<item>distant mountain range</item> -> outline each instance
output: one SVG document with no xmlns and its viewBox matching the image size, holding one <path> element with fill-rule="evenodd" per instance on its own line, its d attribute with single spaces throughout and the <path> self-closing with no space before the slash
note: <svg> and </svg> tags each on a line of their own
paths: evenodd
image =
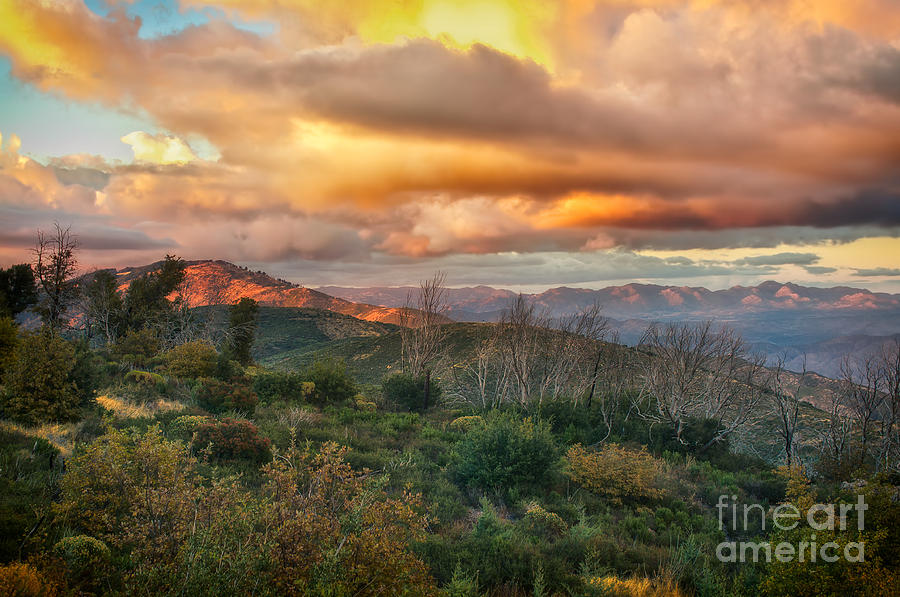
<svg viewBox="0 0 900 597">
<path fill-rule="evenodd" d="M 754 347 L 765 352 L 773 362 L 777 355 L 785 355 L 789 368 L 800 370 L 805 354 L 808 368 L 828 377 L 837 377 L 844 354 L 862 354 L 879 349 L 885 341 L 900 340 L 900 295 L 874 292 L 850 287 L 815 288 L 771 281 L 752 287 L 737 286 L 724 290 L 712 291 L 705 288 L 633 284 L 596 290 L 562 287 L 528 295 L 528 298 L 555 317 L 571 314 L 598 301 L 625 343 L 635 345 L 650 321 L 694 321 L 710 319 L 737 329 Z M 265 306 L 319 309 L 347 315 L 366 321 L 398 324 L 411 287 L 383 287 L 357 288 L 332 286 L 310 289 L 221 260 L 187 261 L 183 295 L 191 307 L 233 303 L 243 297 L 253 298 Z M 447 289 L 448 317 L 461 322 L 494 322 L 517 293 L 485 286 Z M 137 277 L 160 268 L 158 263 L 115 271 L 122 290 Z"/>
<path fill-rule="evenodd" d="M 561 287 L 526 296 L 554 316 L 565 316 L 598 301 L 625 343 L 635 344 L 650 321 L 695 321 L 709 319 L 734 327 L 756 348 L 765 352 L 772 362 L 780 353 L 786 357 L 789 367 L 800 370 L 805 354 L 808 368 L 832 378 L 840 373 L 840 362 L 845 354 L 861 354 L 879 349 L 884 342 L 900 338 L 900 295 L 874 292 L 852 287 L 813 288 L 790 283 L 768 281 L 752 287 L 737 286 L 723 290 L 712 291 L 706 288 L 632 284 L 595 290 Z M 516 292 L 477 285 L 478 287 L 447 289 L 448 316 L 459 321 L 495 321 Z M 355 288 L 328 286 L 317 289 L 331 296 L 389 307 L 404 305 L 410 287 Z"/>
</svg>

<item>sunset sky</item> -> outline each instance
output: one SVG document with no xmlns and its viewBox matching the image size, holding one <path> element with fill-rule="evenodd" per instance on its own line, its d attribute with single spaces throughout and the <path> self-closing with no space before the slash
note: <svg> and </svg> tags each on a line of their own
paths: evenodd
<svg viewBox="0 0 900 597">
<path fill-rule="evenodd" d="M 0 0 L 0 265 L 26 261 L 36 228 L 70 224 L 80 240 L 83 267 L 141 265 L 173 252 L 188 259 L 223 258 L 309 285 L 401 285 L 443 269 L 454 286 L 479 284 L 536 290 L 559 285 L 600 287 L 634 281 L 719 288 L 771 279 L 815 285 L 844 284 L 900 293 L 900 0 L 327 0 Z"/>
</svg>

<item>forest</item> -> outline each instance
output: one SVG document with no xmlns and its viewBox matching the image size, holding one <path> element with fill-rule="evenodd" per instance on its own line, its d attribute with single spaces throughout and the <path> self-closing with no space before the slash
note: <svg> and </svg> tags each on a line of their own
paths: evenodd
<svg viewBox="0 0 900 597">
<path fill-rule="evenodd" d="M 0 595 L 355 595 L 536 596 L 895 595 L 900 587 L 900 348 L 894 343 L 871 355 L 848 355 L 840 378 L 819 394 L 804 385 L 804 373 L 765 364 L 735 332 L 715 322 L 651 324 L 636 348 L 621 345 L 597 305 L 564 319 L 551 318 L 520 296 L 496 323 L 474 326 L 461 342 L 441 302 L 446 280 L 438 273 L 411 295 L 396 331 L 395 363 L 375 377 L 355 375 L 352 349 L 263 367 L 254 354 L 263 337 L 259 304 L 248 297 L 219 308 L 191 308 L 183 301 L 184 261 L 171 254 L 154 270 L 121 287 L 112 271 L 79 272 L 77 238 L 59 226 L 39 236 L 31 258 L 0 273 Z M 729 544 L 767 545 L 750 558 L 723 556 Z M 803 513 L 794 526 L 772 524 L 787 506 Z M 813 511 L 840 512 L 842 525 L 826 527 Z M 864 545 L 864 559 L 847 557 L 853 546 Z"/>
</svg>

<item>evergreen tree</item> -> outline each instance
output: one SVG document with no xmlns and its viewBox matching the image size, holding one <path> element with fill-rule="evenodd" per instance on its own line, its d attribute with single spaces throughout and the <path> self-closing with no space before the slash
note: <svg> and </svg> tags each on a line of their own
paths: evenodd
<svg viewBox="0 0 900 597">
<path fill-rule="evenodd" d="M 230 312 L 227 339 L 227 353 L 230 359 L 237 361 L 245 366 L 252 363 L 251 349 L 253 344 L 258 321 L 259 305 L 255 300 L 245 297 L 231 307 Z"/>
<path fill-rule="evenodd" d="M 0 316 L 9 316 L 14 317 L 37 302 L 37 290 L 33 270 L 29 264 L 18 264 L 5 269 L 0 269 Z"/>
</svg>

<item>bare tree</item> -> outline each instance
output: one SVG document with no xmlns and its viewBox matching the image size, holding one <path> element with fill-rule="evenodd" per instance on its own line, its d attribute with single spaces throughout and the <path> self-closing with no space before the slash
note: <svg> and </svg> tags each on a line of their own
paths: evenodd
<svg viewBox="0 0 900 597">
<path fill-rule="evenodd" d="M 507 401 L 510 388 L 509 368 L 504 366 L 498 347 L 497 334 L 493 333 L 490 337 L 482 341 L 474 353 L 474 358 L 455 365 L 450 369 L 453 381 L 453 394 L 468 403 L 480 409 L 485 410 L 498 407 Z"/>
<path fill-rule="evenodd" d="M 878 470 L 900 471 L 900 341 L 894 340 L 883 345 L 880 357 L 880 366 L 882 371 L 885 400 L 882 407 L 880 452 L 877 465 Z"/>
<path fill-rule="evenodd" d="M 770 378 L 769 394 L 771 407 L 778 421 L 778 432 L 781 439 L 787 466 L 790 467 L 798 456 L 797 441 L 796 437 L 800 410 L 800 388 L 807 371 L 807 362 L 806 355 L 803 356 L 803 366 L 795 388 L 787 388 L 790 375 L 785 368 L 786 356 L 783 354 L 778 357 Z"/>
<path fill-rule="evenodd" d="M 710 321 L 699 324 L 654 324 L 648 327 L 640 343 L 651 353 L 644 363 L 642 396 L 649 395 L 653 406 L 640 412 L 647 421 L 668 423 L 673 429 L 677 440 L 683 443 L 684 424 L 691 418 L 714 419 L 717 423 L 717 430 L 711 439 L 698 449 L 702 451 L 753 422 L 758 415 L 757 405 L 761 399 L 760 376 L 764 369 L 762 357 L 749 355 L 745 344 L 739 335 L 729 329 L 714 330 Z"/>
<path fill-rule="evenodd" d="M 122 318 L 123 300 L 117 289 L 117 282 L 115 274 L 109 270 L 98 270 L 93 273 L 81 292 L 81 304 L 85 319 L 85 326 L 89 337 L 92 337 L 95 327 L 103 339 L 103 343 L 108 345 L 114 343 L 118 336 Z"/>
<path fill-rule="evenodd" d="M 535 387 L 536 370 L 540 365 L 541 351 L 541 339 L 546 336 L 545 332 L 548 326 L 547 318 L 537 312 L 535 306 L 526 299 L 524 295 L 519 294 L 502 314 L 496 328 L 496 343 L 502 367 L 508 370 L 512 389 L 510 398 L 515 400 L 523 407 L 527 407 L 530 397 L 536 394 Z"/>
<path fill-rule="evenodd" d="M 78 265 L 76 253 L 77 239 L 70 233 L 70 227 L 63 228 L 56 222 L 53 232 L 49 235 L 38 229 L 36 243 L 32 250 L 34 257 L 33 269 L 43 295 L 38 307 L 38 311 L 46 324 L 54 331 L 66 326 L 65 315 L 77 293 L 77 287 L 74 280 Z"/>
<path fill-rule="evenodd" d="M 620 345 L 620 339 L 618 331 L 614 331 L 608 339 L 601 344 L 595 363 L 596 367 L 586 405 L 590 409 L 596 394 L 597 404 L 607 430 L 604 440 L 610 435 L 616 414 L 621 410 L 626 401 L 627 392 L 636 386 L 633 353 L 630 349 Z M 602 362 L 603 368 L 599 367 Z"/>
<path fill-rule="evenodd" d="M 406 306 L 401 312 L 400 318 L 403 361 L 409 373 L 417 377 L 424 377 L 424 409 L 428 408 L 431 401 L 431 379 L 434 368 L 445 353 L 445 344 L 446 332 L 443 326 L 447 320 L 446 314 L 447 308 L 445 297 L 446 291 L 445 282 L 446 276 L 438 271 L 431 279 L 421 282 L 418 292 L 414 295 L 411 291 L 407 297 Z"/>
<path fill-rule="evenodd" d="M 882 371 L 876 358 L 872 354 L 855 360 L 848 356 L 843 359 L 841 366 L 841 379 L 845 402 L 856 425 L 859 435 L 859 443 L 858 466 L 863 467 L 868 460 L 870 443 L 884 403 L 886 398 L 882 385 Z"/>
<path fill-rule="evenodd" d="M 830 397 L 826 423 L 820 434 L 820 449 L 822 457 L 831 461 L 836 468 L 840 469 L 847 462 L 851 436 L 853 432 L 853 418 L 848 416 L 846 407 L 842 403 L 842 394 L 833 392 Z"/>
</svg>

